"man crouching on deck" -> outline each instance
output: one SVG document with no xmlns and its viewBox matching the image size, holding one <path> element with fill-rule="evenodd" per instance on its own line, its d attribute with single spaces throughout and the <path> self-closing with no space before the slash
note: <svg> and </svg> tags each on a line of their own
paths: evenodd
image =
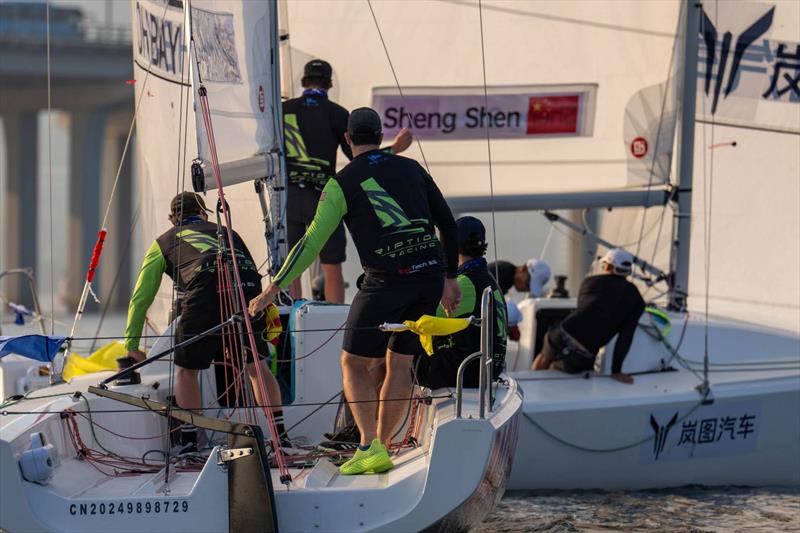
<svg viewBox="0 0 800 533">
<path fill-rule="evenodd" d="M 155 240 L 147 252 L 129 305 L 127 325 L 125 334 L 128 357 L 138 362 L 145 359 L 145 354 L 138 349 L 146 314 L 158 291 L 163 274 L 170 275 L 184 295 L 179 321 L 175 329 L 175 343 L 180 343 L 219 324 L 222 320 L 217 270 L 217 254 L 219 250 L 216 225 L 208 222 L 207 209 L 201 196 L 192 192 L 181 192 L 171 202 L 170 222 L 175 226 Z M 198 380 L 198 371 L 209 368 L 213 360 L 223 362 L 223 348 L 222 335 L 218 332 L 175 350 L 174 362 L 177 367 L 175 389 L 176 400 L 179 407 L 189 410 L 202 409 Z M 247 373 L 253 386 L 256 401 L 263 405 L 271 405 L 280 439 L 285 436 L 279 385 L 263 360 L 259 361 L 267 390 L 265 395 L 258 382 L 254 357 L 246 347 Z M 239 235 L 233 232 L 243 290 L 247 299 L 257 295 L 261 287 L 260 275 L 250 253 Z M 183 424 L 180 434 L 181 454 L 196 451 L 197 431 L 193 425 Z M 269 354 L 269 347 L 260 330 L 254 323 L 256 347 L 261 357 Z M 220 393 L 220 405 L 227 396 L 228 390 Z"/>
<path fill-rule="evenodd" d="M 416 161 L 379 151 L 383 136 L 380 117 L 370 108 L 359 108 L 350 114 L 346 139 L 354 155 L 352 162 L 330 179 L 323 190 L 315 216 L 303 238 L 291 251 L 283 267 L 266 290 L 249 304 L 250 314 L 258 313 L 309 266 L 342 219 L 347 224 L 365 272 L 349 312 L 342 353 L 343 388 L 361 435 L 360 445 L 353 458 L 340 467 L 341 474 L 358 474 L 390 470 L 393 464 L 387 452 L 393 433 L 403 417 L 406 403 L 396 400 L 407 399 L 412 391 L 412 364 L 414 355 L 422 350 L 417 336 L 409 332 L 387 334 L 378 330 L 381 323 L 417 319 L 424 314 L 435 315 L 440 299 L 445 310 L 452 311 L 459 303 L 460 291 L 456 281 L 458 261 L 457 230 L 453 217 L 441 193 L 431 177 Z M 387 369 L 379 397 L 369 371 L 385 357 Z M 436 236 L 434 226 L 440 230 L 445 252 Z M 375 419 L 375 403 L 379 400 L 378 419 Z"/>
</svg>

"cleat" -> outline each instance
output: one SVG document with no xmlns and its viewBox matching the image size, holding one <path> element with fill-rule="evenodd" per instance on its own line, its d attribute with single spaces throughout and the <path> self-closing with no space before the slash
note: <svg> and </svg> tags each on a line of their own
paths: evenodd
<svg viewBox="0 0 800 533">
<path fill-rule="evenodd" d="M 372 442 L 369 449 L 365 451 L 358 449 L 352 459 L 341 465 L 339 469 L 341 474 L 346 475 L 357 475 L 371 472 L 374 473 L 381 473 L 389 470 L 394 467 L 386 449 L 380 441 L 376 438 Z"/>
</svg>

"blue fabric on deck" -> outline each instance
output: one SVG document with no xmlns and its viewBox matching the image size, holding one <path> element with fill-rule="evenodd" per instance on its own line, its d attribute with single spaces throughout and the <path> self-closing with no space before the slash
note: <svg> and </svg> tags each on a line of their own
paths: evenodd
<svg viewBox="0 0 800 533">
<path fill-rule="evenodd" d="M 26 335 L 21 336 L 0 336 L 0 358 L 10 354 L 14 354 L 47 363 L 51 362 L 65 341 L 66 337 L 60 336 Z"/>
</svg>

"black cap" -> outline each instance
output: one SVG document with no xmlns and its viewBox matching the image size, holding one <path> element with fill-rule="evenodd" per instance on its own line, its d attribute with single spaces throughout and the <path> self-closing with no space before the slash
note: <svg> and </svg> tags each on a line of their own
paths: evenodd
<svg viewBox="0 0 800 533">
<path fill-rule="evenodd" d="M 380 116 L 373 109 L 366 107 L 362 107 L 352 111 L 349 117 L 347 132 L 352 137 L 355 135 L 376 135 L 382 133 L 382 125 Z"/>
<path fill-rule="evenodd" d="M 314 59 L 305 64 L 304 71 L 304 78 L 321 78 L 330 80 L 332 76 L 332 66 L 327 62 L 320 59 Z"/>
<path fill-rule="evenodd" d="M 172 200 L 170 206 L 171 214 L 177 217 L 185 217 L 198 214 L 204 211 L 211 212 L 206 206 L 203 199 L 199 194 L 192 192 L 184 191 L 175 196 Z"/>
<path fill-rule="evenodd" d="M 475 242 L 479 245 L 485 244 L 486 238 L 485 228 L 482 222 L 477 218 L 470 216 L 465 216 L 459 218 L 456 222 L 458 233 L 458 240 L 459 250 L 461 250 L 463 244 L 470 240 Z"/>
</svg>

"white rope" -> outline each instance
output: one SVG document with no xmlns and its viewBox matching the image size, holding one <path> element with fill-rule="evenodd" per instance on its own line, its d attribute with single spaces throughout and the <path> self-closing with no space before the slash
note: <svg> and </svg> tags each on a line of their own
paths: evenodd
<svg viewBox="0 0 800 533">
<path fill-rule="evenodd" d="M 490 203 L 492 223 L 492 229 L 493 245 L 495 268 L 495 279 L 499 279 L 499 273 L 497 247 L 495 201 L 493 185 L 493 172 L 491 146 L 491 137 L 490 126 L 487 120 L 485 130 L 486 134 L 489 177 L 490 197 Z M 478 7 L 480 30 L 482 67 L 484 102 L 485 109 L 489 109 L 485 54 L 482 0 L 479 0 Z"/>
<path fill-rule="evenodd" d="M 46 22 L 47 84 L 47 98 L 48 106 L 47 123 L 48 145 L 48 183 L 49 191 L 48 196 L 49 210 L 50 264 L 50 281 L 51 335 L 53 335 L 55 326 L 54 311 L 54 299 L 56 289 L 54 279 L 54 245 L 53 216 L 53 190 L 52 167 L 52 102 L 51 79 L 51 57 L 50 34 L 50 0 L 46 1 Z"/>
</svg>

